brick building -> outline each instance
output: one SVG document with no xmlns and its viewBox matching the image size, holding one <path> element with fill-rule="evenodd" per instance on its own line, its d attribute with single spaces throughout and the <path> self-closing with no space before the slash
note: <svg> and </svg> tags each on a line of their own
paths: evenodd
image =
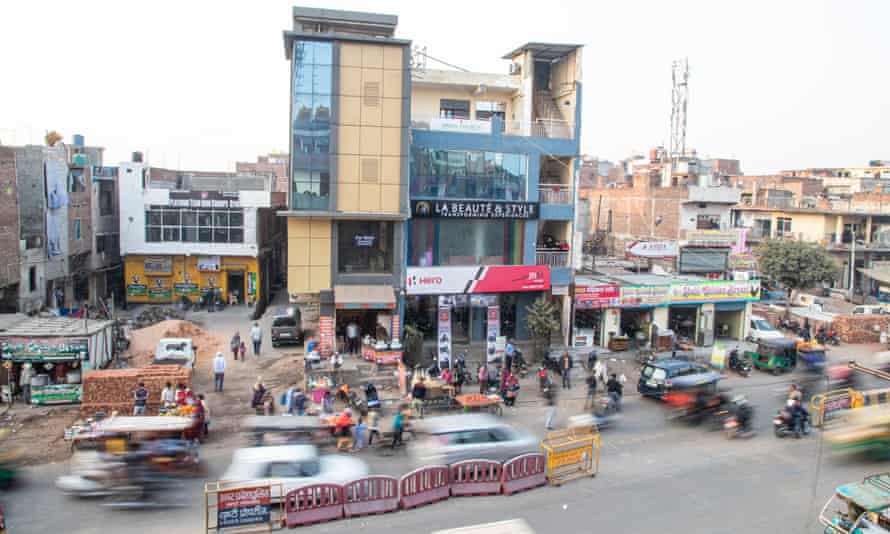
<svg viewBox="0 0 890 534">
<path fill-rule="evenodd" d="M 267 175 L 273 177 L 272 188 L 272 192 L 282 192 L 286 193 L 288 190 L 288 155 L 286 154 L 273 152 L 266 155 L 257 156 L 257 162 L 236 162 L 236 173 L 244 175 Z"/>
</svg>

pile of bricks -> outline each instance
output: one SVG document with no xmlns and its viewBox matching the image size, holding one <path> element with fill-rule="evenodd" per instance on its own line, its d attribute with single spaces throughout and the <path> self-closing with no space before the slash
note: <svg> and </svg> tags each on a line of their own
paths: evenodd
<svg viewBox="0 0 890 534">
<path fill-rule="evenodd" d="M 890 317 L 883 315 L 837 315 L 832 324 L 842 342 L 854 344 L 861 343 L 876 343 L 880 341 L 880 336 L 881 332 L 887 332 Z"/>
<path fill-rule="evenodd" d="M 161 392 L 168 381 L 175 387 L 179 382 L 189 387 L 191 374 L 190 370 L 181 366 L 167 365 L 140 368 L 99 370 L 87 372 L 83 380 L 83 392 L 81 406 L 81 415 L 91 416 L 97 412 L 111 414 L 114 410 L 125 415 L 133 412 L 134 393 L 138 386 L 139 382 L 143 382 L 149 393 L 146 412 L 150 414 L 157 414 L 160 404 Z"/>
</svg>

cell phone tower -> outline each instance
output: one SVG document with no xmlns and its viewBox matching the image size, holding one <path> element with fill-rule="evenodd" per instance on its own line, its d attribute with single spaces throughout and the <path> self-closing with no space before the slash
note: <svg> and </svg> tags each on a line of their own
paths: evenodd
<svg viewBox="0 0 890 534">
<path fill-rule="evenodd" d="M 689 75 L 688 58 L 672 61 L 672 98 L 670 144 L 671 159 L 675 163 L 679 157 L 685 156 L 686 148 L 687 111 L 688 93 L 688 83 Z"/>
</svg>

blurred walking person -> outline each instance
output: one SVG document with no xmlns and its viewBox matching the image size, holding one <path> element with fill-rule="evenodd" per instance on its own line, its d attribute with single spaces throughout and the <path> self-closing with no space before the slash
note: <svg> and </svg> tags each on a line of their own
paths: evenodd
<svg viewBox="0 0 890 534">
<path fill-rule="evenodd" d="M 219 392 L 223 392 L 224 376 L 226 368 L 226 361 L 222 353 L 223 352 L 217 352 L 213 362 L 214 370 L 214 375 L 215 391 Z"/>
</svg>

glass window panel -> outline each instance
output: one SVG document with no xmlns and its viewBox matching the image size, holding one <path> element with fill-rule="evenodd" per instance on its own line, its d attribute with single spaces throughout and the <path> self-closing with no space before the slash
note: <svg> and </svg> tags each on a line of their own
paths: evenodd
<svg viewBox="0 0 890 534">
<path fill-rule="evenodd" d="M 182 227 L 182 241 L 187 242 L 196 242 L 198 239 L 198 229 L 194 227 Z"/>
<path fill-rule="evenodd" d="M 244 233 L 242 229 L 238 228 L 233 228 L 229 230 L 229 243 L 243 243 Z"/>
<path fill-rule="evenodd" d="M 331 95 L 321 95 L 317 94 L 313 96 L 313 104 L 312 117 L 314 121 L 314 129 L 328 129 L 330 120 L 331 108 Z"/>
<path fill-rule="evenodd" d="M 342 273 L 388 273 L 392 271 L 393 230 L 393 225 L 389 222 L 367 221 L 340 221 L 338 225 L 338 270 Z"/>
<path fill-rule="evenodd" d="M 158 225 L 158 226 L 162 224 L 162 212 L 159 210 L 150 210 L 147 212 L 148 216 L 148 224 L 151 225 Z"/>
<path fill-rule="evenodd" d="M 197 212 L 192 210 L 183 210 L 181 215 L 182 219 L 182 226 L 197 226 Z"/>
<path fill-rule="evenodd" d="M 238 227 L 243 226 L 243 213 L 239 211 L 231 211 L 229 217 L 229 225 L 232 227 Z"/>
<path fill-rule="evenodd" d="M 213 242 L 218 243 L 228 243 L 228 228 L 214 228 L 213 233 Z"/>
<path fill-rule="evenodd" d="M 199 228 L 198 235 L 198 241 L 204 243 L 208 243 L 213 242 L 213 234 L 211 228 L 205 228 L 201 227 L 203 228 Z"/>
<path fill-rule="evenodd" d="M 294 117 L 294 127 L 297 129 L 309 130 L 311 125 L 313 104 L 311 94 L 298 94 L 300 93 L 294 95 L 294 105 L 293 109 Z"/>
<path fill-rule="evenodd" d="M 202 210 L 198 212 L 198 221 L 200 226 L 208 227 L 212 226 L 212 212 L 208 210 Z"/>
<path fill-rule="evenodd" d="M 314 49 L 313 60 L 316 65 L 331 65 L 333 53 L 332 54 L 333 47 L 332 43 L 321 42 L 314 43 Z"/>
<path fill-rule="evenodd" d="M 164 226 L 171 225 L 179 226 L 180 222 L 180 213 L 178 209 L 168 209 L 164 210 L 163 221 Z"/>
<path fill-rule="evenodd" d="M 221 227 L 228 227 L 228 212 L 221 212 L 217 211 L 213 213 L 214 226 L 218 228 Z"/>
<path fill-rule="evenodd" d="M 315 73 L 315 66 L 311 64 L 297 64 L 294 73 L 294 93 L 299 93 L 308 94 L 312 93 L 313 81 Z"/>
<path fill-rule="evenodd" d="M 157 242 L 161 241 L 161 227 L 146 227 L 146 242 Z"/>
<path fill-rule="evenodd" d="M 177 227 L 163 227 L 163 241 L 172 241 L 176 242 L 180 241 L 180 229 L 177 225 Z"/>
<path fill-rule="evenodd" d="M 332 66 L 328 65 L 315 65 L 313 68 L 313 72 L 311 90 L 315 95 L 328 95 L 332 94 Z"/>
</svg>

